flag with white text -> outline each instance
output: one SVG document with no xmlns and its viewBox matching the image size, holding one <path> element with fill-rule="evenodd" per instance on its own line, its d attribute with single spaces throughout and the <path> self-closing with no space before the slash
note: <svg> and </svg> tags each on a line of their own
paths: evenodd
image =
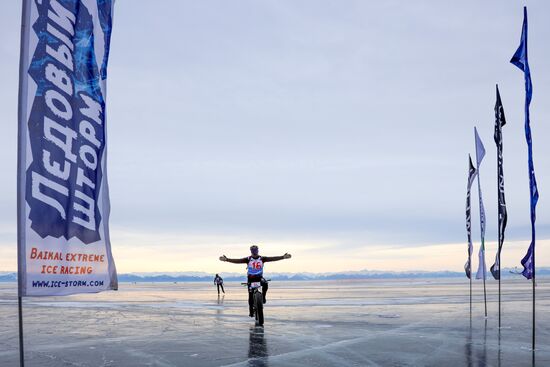
<svg viewBox="0 0 550 367">
<path fill-rule="evenodd" d="M 23 9 L 20 68 L 18 170 L 18 233 L 19 291 L 21 296 L 60 295 L 97 292 L 117 288 L 117 275 L 111 251 L 108 222 L 110 209 L 106 167 L 106 82 L 114 0 L 23 0 Z"/>
<path fill-rule="evenodd" d="M 502 249 L 507 221 L 507 214 L 505 197 L 504 186 L 503 157 L 503 151 L 502 128 L 506 123 L 504 112 L 498 87 L 497 85 L 496 90 L 495 121 L 494 139 L 497 149 L 497 178 L 498 212 L 498 245 L 495 262 L 490 270 L 495 279 L 500 279 L 500 262 Z"/>
<path fill-rule="evenodd" d="M 469 165 L 467 186 L 466 207 L 466 226 L 468 246 L 468 257 L 464 267 L 467 278 L 471 278 L 471 257 L 473 252 L 473 248 L 471 230 L 471 187 L 475 179 L 477 171 L 472 162 L 471 156 L 469 156 Z"/>
</svg>

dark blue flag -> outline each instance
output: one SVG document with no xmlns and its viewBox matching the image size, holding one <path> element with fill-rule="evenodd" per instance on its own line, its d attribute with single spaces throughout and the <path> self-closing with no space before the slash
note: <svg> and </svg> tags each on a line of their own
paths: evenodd
<svg viewBox="0 0 550 367">
<path fill-rule="evenodd" d="M 532 85 L 530 71 L 528 61 L 528 50 L 527 46 L 528 34 L 527 10 L 524 6 L 524 17 L 520 44 L 517 50 L 513 56 L 510 62 L 515 65 L 524 72 L 526 96 L 525 101 L 525 132 L 528 149 L 528 161 L 530 192 L 530 207 L 531 219 L 532 239 L 527 253 L 521 261 L 524 268 L 522 274 L 528 279 L 534 278 L 535 272 L 535 237 L 536 205 L 538 201 L 539 195 L 536 182 L 532 152 L 532 139 L 530 126 L 529 109 L 532 96 Z"/>
<path fill-rule="evenodd" d="M 495 120 L 494 139 L 497 149 L 497 169 L 498 175 L 497 179 L 498 193 L 498 247 L 494 265 L 489 269 L 496 280 L 500 279 L 500 261 L 507 221 L 507 214 L 505 197 L 504 186 L 503 157 L 503 151 L 502 128 L 506 123 L 503 107 L 498 87 L 497 84 L 496 89 Z"/>
</svg>

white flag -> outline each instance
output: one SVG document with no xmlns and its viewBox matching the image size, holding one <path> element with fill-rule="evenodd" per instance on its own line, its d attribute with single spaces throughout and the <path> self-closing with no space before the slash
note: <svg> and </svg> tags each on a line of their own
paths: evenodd
<svg viewBox="0 0 550 367">
<path fill-rule="evenodd" d="M 477 167 L 478 169 L 480 165 L 485 155 L 485 149 L 480 137 L 479 136 L 476 128 L 474 126 L 475 137 L 476 149 L 476 154 Z"/>
<path fill-rule="evenodd" d="M 478 188 L 479 202 L 480 220 L 481 238 L 481 243 L 478 256 L 479 260 L 478 270 L 476 274 L 476 279 L 486 279 L 486 273 L 485 250 L 484 240 L 485 234 L 485 225 L 486 221 L 481 189 L 480 178 L 480 171 L 479 171 L 481 163 L 485 155 L 485 150 L 482 142 L 479 136 L 476 128 L 474 128 L 475 135 L 476 149 L 477 173 Z"/>
</svg>

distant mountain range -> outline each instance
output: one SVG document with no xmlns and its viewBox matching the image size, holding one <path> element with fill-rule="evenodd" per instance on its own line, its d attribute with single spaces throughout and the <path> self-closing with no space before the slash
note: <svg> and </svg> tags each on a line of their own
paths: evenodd
<svg viewBox="0 0 550 367">
<path fill-rule="evenodd" d="M 442 271 L 405 271 L 401 272 L 383 271 L 375 271 L 363 270 L 359 271 L 324 273 L 268 273 L 268 278 L 277 281 L 311 281 L 355 279 L 393 279 L 438 278 L 450 278 L 465 277 L 464 272 Z M 120 282 L 209 282 L 213 281 L 214 274 L 202 272 L 156 272 L 154 273 L 139 273 L 119 274 L 118 278 Z M 220 273 L 226 282 L 236 281 L 241 282 L 245 281 L 246 277 L 244 273 Z M 18 279 L 16 272 L 0 272 L 0 282 L 14 282 Z M 507 268 L 502 270 L 502 277 L 519 277 L 518 269 L 513 269 Z M 537 276 L 550 276 L 550 267 L 537 268 Z M 488 273 L 488 278 L 493 278 Z"/>
</svg>

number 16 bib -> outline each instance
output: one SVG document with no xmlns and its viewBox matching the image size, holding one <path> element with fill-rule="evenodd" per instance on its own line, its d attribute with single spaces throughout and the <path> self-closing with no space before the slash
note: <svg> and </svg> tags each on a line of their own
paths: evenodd
<svg viewBox="0 0 550 367">
<path fill-rule="evenodd" d="M 260 256 L 259 258 L 255 259 L 251 257 L 249 258 L 248 267 L 248 275 L 261 275 L 263 272 L 263 262 Z"/>
</svg>

